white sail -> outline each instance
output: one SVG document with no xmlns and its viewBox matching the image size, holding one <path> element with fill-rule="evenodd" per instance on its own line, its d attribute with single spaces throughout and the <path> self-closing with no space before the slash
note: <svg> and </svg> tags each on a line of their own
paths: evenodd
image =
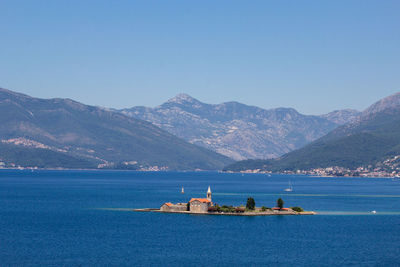
<svg viewBox="0 0 400 267">
<path fill-rule="evenodd" d="M 291 184 L 291 181 L 289 181 L 289 187 L 284 190 L 284 191 L 288 192 L 292 192 L 293 190 L 293 188 Z"/>
</svg>

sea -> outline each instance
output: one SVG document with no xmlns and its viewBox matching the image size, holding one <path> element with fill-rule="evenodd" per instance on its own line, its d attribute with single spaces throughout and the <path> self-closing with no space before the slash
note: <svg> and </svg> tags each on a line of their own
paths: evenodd
<svg viewBox="0 0 400 267">
<path fill-rule="evenodd" d="M 145 172 L 123 171 L 98 171 L 0 170 L 0 266 L 400 266 L 400 179 L 378 178 L 334 178 L 291 175 L 235 174 L 212 172 Z M 300 206 L 307 210 L 317 211 L 319 215 L 303 216 L 221 216 L 133 212 L 134 208 L 158 208 L 165 202 L 186 202 L 192 197 L 205 197 L 208 186 L 212 187 L 212 201 L 222 205 L 244 205 L 248 197 L 254 197 L 257 206 L 274 207 L 278 198 L 283 198 L 285 207 Z M 293 188 L 293 192 L 284 192 L 290 182 Z M 185 194 L 180 193 L 183 186 Z"/>
</svg>

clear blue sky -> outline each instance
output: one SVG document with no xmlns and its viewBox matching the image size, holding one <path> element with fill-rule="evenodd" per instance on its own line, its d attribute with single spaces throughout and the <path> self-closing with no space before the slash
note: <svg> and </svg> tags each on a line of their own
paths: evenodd
<svg viewBox="0 0 400 267">
<path fill-rule="evenodd" d="M 141 105 L 155 106 L 182 92 L 209 103 L 218 103 L 232 100 L 266 108 L 283 107 L 293 107 L 306 114 L 317 114 L 343 108 L 363 109 L 377 100 L 400 90 L 400 1 L 379 0 L 339 1 L 170 1 L 39 1 L 0 0 L 0 87 L 6 88 L 38 97 L 67 97 L 88 104 L 119 108 Z"/>
</svg>

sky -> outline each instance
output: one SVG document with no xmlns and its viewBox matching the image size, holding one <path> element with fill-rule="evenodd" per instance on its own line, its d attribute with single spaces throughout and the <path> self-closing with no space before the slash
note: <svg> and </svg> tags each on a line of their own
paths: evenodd
<svg viewBox="0 0 400 267">
<path fill-rule="evenodd" d="M 116 108 L 125 108 L 135 106 L 156 106 L 180 93 L 186 93 L 206 103 L 216 103 L 235 101 L 265 108 L 292 107 L 305 114 L 320 114 L 343 108 L 364 109 L 379 99 L 400 91 L 400 1 L 337 0 L 333 1 L 155 1 L 88 1 L 40 1 L 0 0 L 0 87 L 43 98 L 69 98 L 88 104 Z"/>
</svg>

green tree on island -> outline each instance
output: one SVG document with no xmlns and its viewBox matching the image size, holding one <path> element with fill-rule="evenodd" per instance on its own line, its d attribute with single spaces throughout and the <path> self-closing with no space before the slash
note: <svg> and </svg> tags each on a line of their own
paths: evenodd
<svg viewBox="0 0 400 267">
<path fill-rule="evenodd" d="M 277 208 L 278 206 L 281 210 L 283 208 L 284 202 L 280 197 L 277 201 Z"/>
<path fill-rule="evenodd" d="M 250 197 L 248 199 L 247 198 L 246 209 L 250 210 L 254 210 L 255 208 L 255 202 L 254 198 Z"/>
</svg>

